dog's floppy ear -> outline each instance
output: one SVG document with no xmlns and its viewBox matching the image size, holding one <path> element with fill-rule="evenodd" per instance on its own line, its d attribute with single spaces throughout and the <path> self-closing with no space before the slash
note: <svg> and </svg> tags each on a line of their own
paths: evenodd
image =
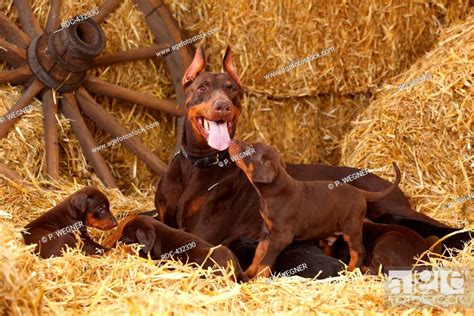
<svg viewBox="0 0 474 316">
<path fill-rule="evenodd" d="M 272 161 L 268 160 L 260 167 L 255 169 L 252 175 L 252 181 L 258 183 L 263 183 L 267 184 L 272 182 L 275 178 L 277 175 L 277 169 Z"/>
<path fill-rule="evenodd" d="M 206 64 L 205 60 L 205 56 L 203 47 L 200 45 L 197 49 L 193 60 L 191 64 L 186 71 L 183 77 L 182 84 L 183 86 L 190 82 L 194 80 L 199 73 L 204 69 Z"/>
<path fill-rule="evenodd" d="M 70 201 L 73 206 L 81 212 L 83 213 L 86 212 L 87 207 L 88 197 L 85 193 L 77 193 L 73 194 Z"/>
<path fill-rule="evenodd" d="M 224 71 L 228 73 L 235 82 L 240 86 L 241 86 L 241 84 L 237 73 L 233 65 L 232 55 L 230 46 L 227 46 L 223 61 L 223 67 Z"/>
<path fill-rule="evenodd" d="M 154 230 L 150 229 L 146 229 L 146 230 L 140 228 L 136 231 L 136 235 L 138 240 L 141 245 L 144 245 L 143 251 L 146 253 L 149 253 L 153 247 L 156 239 L 156 235 Z"/>
</svg>

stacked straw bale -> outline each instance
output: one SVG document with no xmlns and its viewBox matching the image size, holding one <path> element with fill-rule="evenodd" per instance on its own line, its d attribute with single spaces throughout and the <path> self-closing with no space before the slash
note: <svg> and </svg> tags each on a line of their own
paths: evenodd
<svg viewBox="0 0 474 316">
<path fill-rule="evenodd" d="M 217 0 L 204 1 L 200 4 L 187 0 L 172 4 L 182 25 L 193 34 L 205 32 L 219 26 L 220 31 L 205 41 L 215 70 L 219 70 L 222 52 L 226 45 L 231 43 L 240 56 L 238 67 L 243 75 L 242 80 L 249 91 L 284 97 L 332 93 L 353 94 L 359 92 L 369 92 L 387 79 L 406 69 L 418 58 L 432 48 L 439 34 L 441 25 L 450 23 L 467 15 L 469 5 L 467 1 L 381 1 L 373 0 L 321 1 L 258 0 L 229 2 Z M 296 68 L 285 74 L 266 80 L 264 74 L 330 47 L 334 47 L 335 51 L 314 61 L 310 64 Z"/>
<path fill-rule="evenodd" d="M 353 124 L 353 130 L 344 138 L 342 164 L 375 168 L 383 168 L 382 175 L 388 177 L 392 176 L 391 161 L 396 160 L 404 172 L 401 188 L 412 199 L 412 203 L 417 209 L 454 226 L 474 225 L 474 199 L 467 197 L 474 189 L 474 104 L 473 100 L 474 88 L 474 63 L 474 19 L 472 15 L 466 22 L 450 29 L 441 36 L 439 44 L 404 73 L 394 80 L 394 84 L 384 86 L 366 111 Z M 422 82 L 414 83 L 407 88 L 399 91 L 399 86 L 422 77 L 427 74 L 433 77 Z M 468 199 L 464 202 L 455 201 L 464 197 Z"/>
</svg>

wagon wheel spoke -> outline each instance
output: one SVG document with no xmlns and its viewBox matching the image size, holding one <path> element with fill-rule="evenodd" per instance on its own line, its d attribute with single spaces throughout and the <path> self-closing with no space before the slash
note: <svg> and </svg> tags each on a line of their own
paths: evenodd
<svg viewBox="0 0 474 316">
<path fill-rule="evenodd" d="M 33 38 L 42 33 L 44 33 L 38 21 L 34 16 L 31 8 L 29 0 L 14 0 L 22 27 L 23 30 L 32 38 Z"/>
<path fill-rule="evenodd" d="M 24 113 L 15 113 L 20 110 L 27 106 L 33 99 L 45 86 L 38 80 L 34 80 L 32 84 L 24 91 L 23 95 L 19 98 L 15 104 L 9 111 L 4 119 L 5 121 L 2 123 L 0 123 L 0 139 L 6 136 L 9 130 L 14 126 L 17 121 Z M 8 116 L 14 113 L 16 117 L 9 118 Z"/>
<path fill-rule="evenodd" d="M 48 89 L 43 95 L 42 101 L 43 111 L 43 119 L 45 143 L 46 159 L 46 171 L 48 176 L 54 180 L 59 180 L 59 155 L 58 134 L 58 130 L 57 126 L 56 117 L 58 106 L 53 97 L 53 93 L 51 89 Z"/>
<path fill-rule="evenodd" d="M 137 92 L 133 90 L 115 85 L 90 76 L 89 75 L 83 85 L 91 92 L 106 96 L 113 97 L 132 103 L 141 105 L 155 110 L 164 111 L 171 114 L 179 116 L 184 114 L 183 108 L 174 102 L 167 100 L 160 100 L 153 96 Z"/>
<path fill-rule="evenodd" d="M 60 15 L 61 0 L 51 0 L 51 2 L 49 14 L 47 20 L 46 26 L 45 28 L 46 32 L 52 32 L 58 29 L 59 29 L 60 25 L 60 19 L 59 21 Z"/>
<path fill-rule="evenodd" d="M 14 45 L 11 44 L 4 39 L 5 38 L 0 37 L 0 60 L 6 61 L 8 63 L 13 67 L 17 67 L 21 65 L 26 63 L 26 50 L 22 48 L 19 48 Z"/>
<path fill-rule="evenodd" d="M 20 182 L 24 180 L 15 172 L 6 165 L 2 163 L 0 163 L 0 174 L 4 175 L 7 178 L 13 181 Z"/>
<path fill-rule="evenodd" d="M 157 43 L 167 43 L 172 44 L 177 43 L 183 40 L 183 35 L 176 20 L 174 18 L 168 7 L 161 1 L 133 0 L 137 6 L 144 15 L 146 22 L 153 34 Z M 181 84 L 181 80 L 187 67 L 191 64 L 194 55 L 190 46 L 186 46 L 168 57 L 166 61 L 173 83 L 176 92 L 177 104 L 184 105 L 184 93 Z M 184 121 L 184 117 L 180 117 L 177 124 L 178 128 L 175 148 L 174 153 L 180 145 L 183 130 L 182 132 L 182 128 Z"/>
<path fill-rule="evenodd" d="M 115 137 L 125 136 L 131 132 L 121 125 L 105 110 L 100 106 L 84 88 L 80 87 L 78 90 L 77 99 L 83 112 L 99 126 L 105 130 L 111 135 Z M 137 138 L 131 137 L 126 139 L 122 142 L 125 147 L 133 153 L 156 173 L 162 175 L 163 175 L 167 167 L 168 166 L 155 155 L 142 143 Z"/>
<path fill-rule="evenodd" d="M 21 29 L 2 13 L 0 13 L 0 35 L 6 38 L 10 42 L 21 48 L 26 48 L 29 43 L 31 42 L 31 38 L 25 33 Z"/>
<path fill-rule="evenodd" d="M 0 84 L 4 84 L 8 83 L 15 84 L 21 84 L 31 77 L 32 73 L 28 65 L 25 65 L 15 69 L 0 72 Z"/>
<path fill-rule="evenodd" d="M 61 111 L 70 121 L 74 133 L 78 140 L 84 155 L 91 164 L 98 177 L 109 187 L 116 188 L 117 186 L 111 172 L 108 167 L 102 155 L 98 152 L 94 152 L 92 151 L 97 145 L 86 125 L 80 113 L 75 96 L 71 93 L 65 93 L 61 100 Z"/>
<path fill-rule="evenodd" d="M 122 2 L 122 0 L 105 0 L 101 6 L 99 8 L 99 14 L 91 18 L 98 24 L 101 24 L 105 19 L 119 7 Z"/>
<path fill-rule="evenodd" d="M 141 59 L 156 57 L 156 53 L 169 47 L 169 45 L 161 44 L 157 44 L 147 47 L 139 48 L 121 52 L 105 55 L 100 56 L 95 59 L 92 66 L 100 67 L 107 66 L 120 63 L 124 63 Z"/>
</svg>

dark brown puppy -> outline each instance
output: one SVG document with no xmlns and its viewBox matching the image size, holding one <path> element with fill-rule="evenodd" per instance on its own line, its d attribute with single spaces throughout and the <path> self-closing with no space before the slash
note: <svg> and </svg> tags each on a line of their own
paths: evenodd
<svg viewBox="0 0 474 316">
<path fill-rule="evenodd" d="M 380 224 L 369 222 L 365 222 L 363 228 L 363 242 L 366 252 L 364 264 L 372 274 L 377 274 L 381 265 L 382 267 L 382 272 L 387 273 L 390 268 L 410 267 L 417 263 L 415 257 L 420 259 L 419 265 L 428 258 L 421 255 L 436 243 L 439 237 L 433 236 L 425 238 L 421 236 L 413 230 L 406 227 L 395 225 Z M 349 261 L 349 252 L 346 244 L 340 238 L 332 245 L 330 255 L 337 258 L 346 263 Z M 438 242 L 431 251 L 435 253 L 441 253 L 442 244 Z"/>
<path fill-rule="evenodd" d="M 229 262 L 232 262 L 235 270 L 235 276 L 238 281 L 246 281 L 247 279 L 243 273 L 237 259 L 231 251 L 226 246 L 217 246 L 215 247 L 196 236 L 178 229 L 172 228 L 150 217 L 146 216 L 140 215 L 130 221 L 124 226 L 122 236 L 120 240 L 126 244 L 138 243 L 144 246 L 139 255 L 146 257 L 149 253 L 152 259 L 157 260 L 176 259 L 184 263 L 191 262 L 201 265 L 205 268 L 217 265 L 221 267 L 226 268 Z"/>
<path fill-rule="evenodd" d="M 413 230 L 402 226 L 370 223 L 364 223 L 363 234 L 364 244 L 366 247 L 366 255 L 365 264 L 370 270 L 371 274 L 377 274 L 380 266 L 382 266 L 382 273 L 388 273 L 389 268 L 398 267 L 407 267 L 415 265 L 417 261 L 414 257 L 418 257 L 428 250 L 439 239 L 435 236 L 431 236 L 425 239 Z M 441 242 L 434 247 L 433 252 L 437 253 L 441 253 Z M 421 261 L 427 260 L 427 257 L 421 257 Z"/>
<path fill-rule="evenodd" d="M 250 267 L 246 271 L 247 276 L 252 277 L 257 275 L 268 276 L 277 256 L 294 240 L 326 239 L 331 237 L 335 234 L 341 234 L 349 247 L 351 259 L 348 268 L 352 271 L 356 266 L 360 268 L 364 257 L 364 250 L 362 242 L 362 228 L 368 201 L 382 198 L 398 186 L 400 179 L 400 172 L 394 163 L 397 178 L 394 184 L 386 190 L 379 192 L 369 192 L 344 184 L 333 190 L 329 189 L 330 181 L 298 181 L 288 175 L 277 151 L 271 147 L 262 143 L 248 144 L 235 140 L 229 145 L 229 152 L 233 157 L 237 157 L 236 164 L 243 170 L 261 198 L 261 208 L 260 212 L 264 223 L 261 235 L 254 259 Z"/>
<path fill-rule="evenodd" d="M 79 231 L 81 240 L 83 244 L 82 249 L 88 256 L 99 252 L 108 250 L 108 248 L 94 242 L 88 235 L 86 227 L 87 226 L 103 230 L 111 229 L 117 225 L 117 222 L 109 208 L 109 202 L 106 196 L 96 188 L 90 187 L 86 187 L 76 192 L 61 203 L 27 225 L 23 234 L 24 239 L 26 244 L 37 244 L 36 252 L 43 258 L 47 258 L 61 255 L 61 251 L 66 245 L 70 247 L 75 247 L 77 242 L 74 232 Z"/>
<path fill-rule="evenodd" d="M 372 220 L 377 223 L 382 223 L 386 224 L 403 226 L 415 231 L 422 237 L 427 238 L 432 236 L 443 237 L 461 229 L 459 229 L 448 227 L 443 227 L 435 226 L 423 221 L 415 219 L 411 219 L 391 214 L 384 214 Z M 466 243 L 473 239 L 474 231 L 465 231 L 467 232 L 457 233 L 449 237 L 443 239 L 442 246 L 449 248 L 463 249 Z"/>
</svg>

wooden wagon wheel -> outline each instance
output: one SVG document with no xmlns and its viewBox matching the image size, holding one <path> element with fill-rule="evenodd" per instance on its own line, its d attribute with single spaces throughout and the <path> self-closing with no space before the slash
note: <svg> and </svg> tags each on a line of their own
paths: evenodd
<svg viewBox="0 0 474 316">
<path fill-rule="evenodd" d="M 122 0 L 105 0 L 99 8 L 99 14 L 60 31 L 60 0 L 51 0 L 50 9 L 45 28 L 42 28 L 33 14 L 28 0 L 14 0 L 22 28 L 10 21 L 4 14 L 0 12 L 0 59 L 8 63 L 13 69 L 0 72 L 0 84 L 22 84 L 25 88 L 23 94 L 10 109 L 6 116 L 11 118 L 0 123 L 0 139 L 6 136 L 21 116 L 22 110 L 36 97 L 41 100 L 44 120 L 46 159 L 46 173 L 53 179 L 59 179 L 59 159 L 58 130 L 56 124 L 55 115 L 59 111 L 70 120 L 73 132 L 77 138 L 84 154 L 98 176 L 106 186 L 116 187 L 115 181 L 100 152 L 92 152 L 96 144 L 83 119 L 81 111 L 98 126 L 114 137 L 126 135 L 129 131 L 118 122 L 101 106 L 95 100 L 91 94 L 97 94 L 112 97 L 178 116 L 183 116 L 183 94 L 180 82 L 186 66 L 190 64 L 192 59 L 192 51 L 188 46 L 164 56 L 176 90 L 177 102 L 163 100 L 100 80 L 87 74 L 88 70 L 95 67 L 112 65 L 147 58 L 156 58 L 155 53 L 183 40 L 182 33 L 166 5 L 160 0 L 134 0 L 139 9 L 144 13 L 146 21 L 155 36 L 155 45 L 102 56 L 100 54 L 105 45 L 105 37 L 100 25 L 108 16 L 120 6 Z M 121 143 L 156 173 L 162 175 L 168 167 L 136 138 L 128 138 Z M 0 163 L 0 173 L 14 180 L 22 179 L 4 164 Z M 180 141 L 181 127 L 178 131 L 178 142 Z M 56 98 L 56 94 L 60 94 L 62 98 Z"/>
</svg>

